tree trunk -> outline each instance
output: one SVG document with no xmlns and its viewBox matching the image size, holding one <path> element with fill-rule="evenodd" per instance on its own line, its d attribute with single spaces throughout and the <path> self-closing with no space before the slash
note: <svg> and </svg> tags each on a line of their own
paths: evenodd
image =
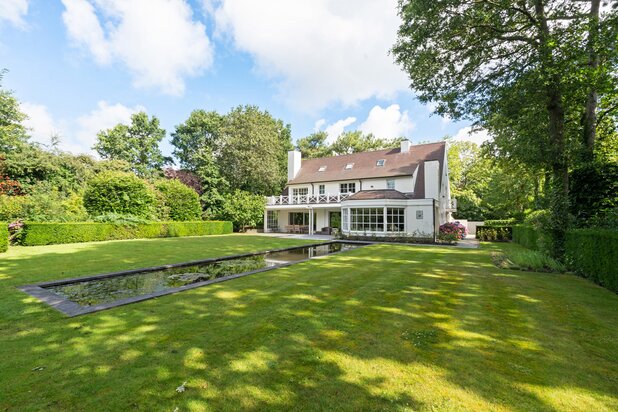
<svg viewBox="0 0 618 412">
<path fill-rule="evenodd" d="M 596 113 L 598 101 L 598 95 L 596 83 L 597 71 L 599 64 L 599 56 L 597 50 L 599 31 L 599 16 L 600 0 L 590 0 L 591 7 L 589 17 L 589 28 L 587 45 L 589 73 L 588 77 L 589 87 L 584 113 L 582 118 L 583 134 L 583 142 L 585 149 L 585 160 L 592 160 L 594 157 L 594 147 L 596 136 L 596 126 L 597 118 Z"/>
<path fill-rule="evenodd" d="M 550 254 L 556 259 L 562 260 L 564 253 L 564 247 L 568 222 L 568 165 L 565 148 L 565 118 L 561 87 L 562 83 L 560 73 L 555 63 L 550 44 L 550 32 L 545 13 L 545 5 L 543 0 L 535 0 L 535 11 L 539 24 L 539 55 L 542 69 L 544 73 L 551 73 L 547 79 L 545 89 L 547 100 L 546 106 L 549 117 L 549 132 L 551 151 L 550 163 L 552 174 L 552 179 L 550 193 L 550 225 L 549 230 L 552 242 Z"/>
</svg>

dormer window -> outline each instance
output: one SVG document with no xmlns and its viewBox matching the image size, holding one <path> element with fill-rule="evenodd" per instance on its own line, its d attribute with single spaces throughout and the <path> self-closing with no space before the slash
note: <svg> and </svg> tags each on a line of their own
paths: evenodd
<svg viewBox="0 0 618 412">
<path fill-rule="evenodd" d="M 348 163 L 347 165 L 346 163 L 345 170 L 351 170 L 353 167 L 354 163 Z"/>
<path fill-rule="evenodd" d="M 327 168 L 327 166 L 320 166 L 318 171 L 320 172 L 324 172 Z"/>
<path fill-rule="evenodd" d="M 377 159 L 376 166 L 379 167 L 383 167 L 385 163 L 385 159 L 379 159 L 378 161 Z"/>
</svg>

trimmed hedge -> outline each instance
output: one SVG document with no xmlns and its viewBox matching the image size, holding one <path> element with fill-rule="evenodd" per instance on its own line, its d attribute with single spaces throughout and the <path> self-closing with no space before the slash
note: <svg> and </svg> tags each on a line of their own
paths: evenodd
<svg viewBox="0 0 618 412">
<path fill-rule="evenodd" d="M 566 262 L 577 273 L 608 289 L 618 293 L 618 233 L 612 230 L 592 229 L 576 229 L 567 232 L 566 243 Z"/>
<path fill-rule="evenodd" d="M 538 250 L 538 238 L 539 238 L 537 230 L 533 226 L 525 225 L 515 225 L 512 230 L 512 240 L 517 243 L 529 249 L 534 250 Z"/>
<path fill-rule="evenodd" d="M 516 223 L 516 219 L 514 218 L 509 218 L 511 219 L 490 220 L 485 220 L 484 222 L 484 226 L 498 227 L 505 226 L 511 226 Z"/>
<path fill-rule="evenodd" d="M 128 239 L 149 238 L 179 237 L 186 236 L 199 236 L 232 233 L 232 223 L 228 221 L 197 221 L 193 222 L 155 222 L 144 224 L 127 225 L 108 223 L 85 222 L 71 223 L 25 223 L 20 244 L 26 246 L 32 246 L 56 244 Z"/>
<path fill-rule="evenodd" d="M 5 252 L 8 250 L 9 242 L 9 237 L 8 224 L 5 222 L 0 222 L 0 253 Z"/>
<path fill-rule="evenodd" d="M 481 241 L 508 241 L 512 239 L 512 226 L 477 226 L 476 231 L 476 238 Z"/>
</svg>

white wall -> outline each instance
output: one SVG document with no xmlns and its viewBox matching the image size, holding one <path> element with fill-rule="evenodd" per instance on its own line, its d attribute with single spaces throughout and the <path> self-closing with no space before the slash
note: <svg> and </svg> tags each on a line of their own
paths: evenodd
<svg viewBox="0 0 618 412">
<path fill-rule="evenodd" d="M 439 161 L 425 161 L 424 164 L 425 194 L 425 198 L 439 200 L 440 188 Z"/>
</svg>

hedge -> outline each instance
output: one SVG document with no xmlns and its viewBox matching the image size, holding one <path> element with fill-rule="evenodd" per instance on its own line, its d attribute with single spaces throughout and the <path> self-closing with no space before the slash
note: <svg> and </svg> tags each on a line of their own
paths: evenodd
<svg viewBox="0 0 618 412">
<path fill-rule="evenodd" d="M 156 238 L 190 236 L 199 236 L 232 233 L 232 223 L 228 221 L 197 221 L 193 222 L 155 222 L 144 224 L 127 225 L 108 223 L 85 222 L 71 223 L 24 223 L 23 234 L 19 243 L 24 246 L 35 246 L 42 245 L 99 241 L 144 238 Z"/>
<path fill-rule="evenodd" d="M 484 222 L 484 226 L 498 227 L 501 226 L 511 226 L 516 223 L 516 219 L 514 218 L 509 218 L 511 219 L 490 220 L 485 220 Z"/>
<path fill-rule="evenodd" d="M 525 225 L 515 225 L 512 230 L 512 240 L 517 243 L 529 249 L 534 250 L 538 250 L 539 247 L 538 242 L 539 237 L 537 231 L 533 226 Z"/>
<path fill-rule="evenodd" d="M 0 253 L 5 252 L 8 250 L 9 241 L 9 237 L 8 224 L 4 222 L 0 222 Z"/>
<path fill-rule="evenodd" d="M 618 293 L 618 233 L 612 230 L 592 229 L 577 229 L 567 231 L 566 244 L 566 254 L 565 259 L 567 264 L 577 273 L 608 289 Z"/>
<path fill-rule="evenodd" d="M 476 239 L 483 241 L 506 241 L 511 240 L 512 236 L 512 226 L 477 226 L 476 231 Z"/>
</svg>

